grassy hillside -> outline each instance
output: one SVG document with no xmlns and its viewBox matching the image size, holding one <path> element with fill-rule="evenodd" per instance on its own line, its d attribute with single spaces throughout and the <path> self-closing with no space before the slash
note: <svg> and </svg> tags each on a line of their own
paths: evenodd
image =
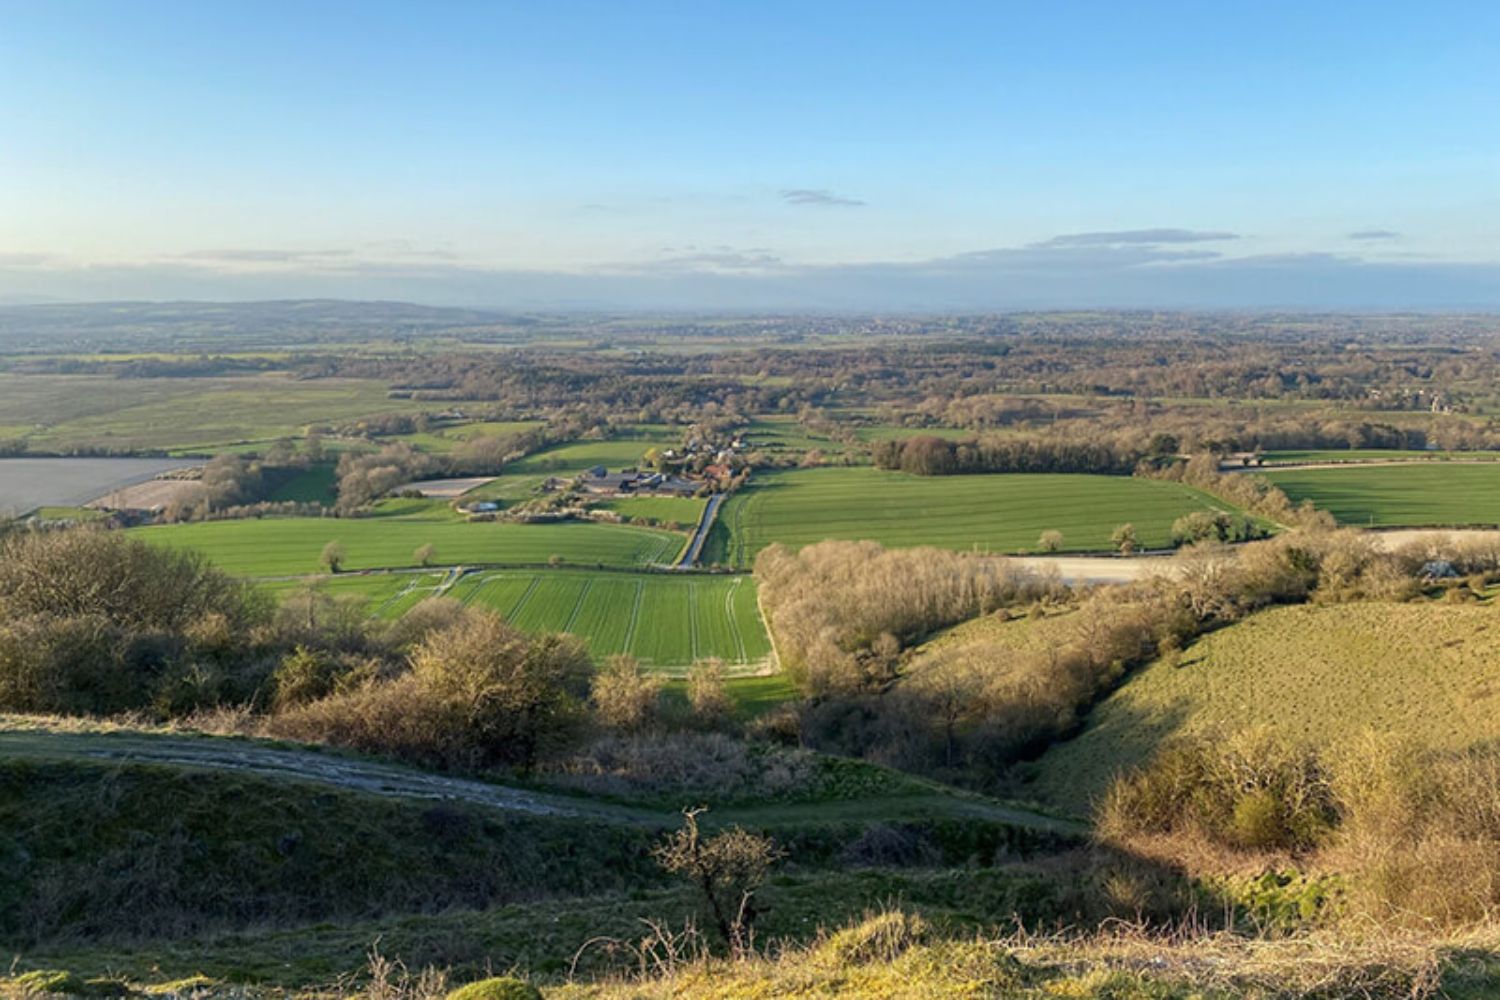
<svg viewBox="0 0 1500 1000">
<path fill-rule="evenodd" d="M 1271 609 L 1201 639 L 1182 654 L 1179 666 L 1159 661 L 1134 676 L 1093 711 L 1082 734 L 1049 750 L 1038 763 L 1035 791 L 1040 798 L 1075 810 L 1083 810 L 1120 769 L 1143 763 L 1162 741 L 1176 735 L 1268 726 L 1293 740 L 1328 747 L 1368 729 L 1406 733 L 1436 747 L 1455 748 L 1500 738 L 1500 620 L 1491 606 L 1367 603 L 1336 606 L 1302 606 Z"/>
<path fill-rule="evenodd" d="M 0 761 L 0 862 L 7 876 L 0 898 L 0 937 L 15 943 L 69 936 L 171 938 L 208 929 L 479 905 L 648 884 L 657 878 L 646 855 L 651 831 L 636 826 L 531 816 L 460 804 L 369 796 L 346 790 L 230 771 L 11 756 Z"/>
<path fill-rule="evenodd" d="M 428 501 L 396 501 L 382 504 L 373 516 L 357 518 L 284 518 L 226 521 L 144 527 L 133 531 L 151 543 L 197 550 L 230 574 L 253 577 L 282 576 L 319 572 L 321 551 L 328 542 L 338 541 L 346 551 L 346 570 L 416 566 L 415 549 L 428 544 L 435 546 L 435 562 L 445 565 L 463 564 L 538 565 L 555 555 L 570 563 L 590 565 L 639 566 L 670 561 L 685 543 L 681 534 L 642 527 L 588 523 L 523 524 L 515 523 L 468 523 L 450 511 L 446 504 Z"/>
<path fill-rule="evenodd" d="M 60 965 L 83 974 L 122 973 L 168 979 L 193 974 L 286 985 L 324 984 L 361 968 L 373 940 L 389 956 L 480 973 L 490 963 L 559 974 L 583 942 L 600 932 L 629 937 L 645 916 L 680 922 L 694 912 L 691 892 L 662 876 L 647 850 L 678 818 L 657 793 L 635 804 L 519 789 L 261 741 L 78 727 L 64 730 L 9 716 L 0 733 L 0 938 L 25 947 L 21 970 Z M 710 827 L 734 822 L 769 832 L 791 857 L 770 889 L 767 933 L 804 938 L 824 923 L 845 921 L 886 899 L 902 897 L 973 927 L 1015 910 L 1039 919 L 1057 919 L 1079 904 L 1079 888 L 1038 872 L 991 866 L 1074 843 L 1077 831 L 1055 821 L 862 764 L 817 757 L 797 767 L 797 785 L 713 810 Z M 850 860 L 890 842 L 915 846 L 906 871 L 848 872 Z"/>
<path fill-rule="evenodd" d="M 747 566 L 759 550 L 774 541 L 798 547 L 826 539 L 871 539 L 892 547 L 927 545 L 963 550 L 974 548 L 997 552 L 1035 552 L 1041 532 L 1056 529 L 1064 534 L 1063 548 L 1072 551 L 1101 551 L 1111 549 L 1110 535 L 1120 523 L 1134 523 L 1142 548 L 1169 546 L 1172 521 L 1192 511 L 1227 508 L 1222 502 L 1181 484 L 1134 478 L 1060 474 L 982 475 L 923 477 L 866 468 L 819 468 L 762 475 L 726 503 L 703 560 Z"/>
<path fill-rule="evenodd" d="M 1451 526 L 1500 524 L 1500 463 L 1425 463 L 1324 469 L 1268 471 L 1265 477 L 1282 489 L 1293 501 L 1311 500 L 1317 507 L 1327 510 L 1341 523 L 1358 526 Z"/>
</svg>

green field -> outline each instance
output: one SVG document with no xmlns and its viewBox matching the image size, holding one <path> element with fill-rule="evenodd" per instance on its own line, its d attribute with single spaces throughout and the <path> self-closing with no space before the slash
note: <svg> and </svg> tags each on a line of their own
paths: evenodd
<svg viewBox="0 0 1500 1000">
<path fill-rule="evenodd" d="M 346 570 L 416 566 L 414 550 L 429 543 L 435 547 L 435 564 L 540 565 L 557 556 L 567 563 L 584 565 L 639 566 L 670 562 L 684 545 L 683 536 L 667 531 L 634 526 L 571 522 L 551 524 L 469 523 L 454 515 L 445 503 L 429 501 L 391 501 L 381 504 L 374 516 L 358 518 L 275 518 L 151 526 L 131 530 L 152 543 L 198 551 L 231 574 L 252 577 L 289 576 L 320 572 L 320 555 L 327 542 L 337 541 L 344 547 Z"/>
<path fill-rule="evenodd" d="M 1329 512 L 1341 523 L 1359 526 L 1451 526 L 1500 524 L 1500 464 L 1417 463 L 1401 465 L 1274 471 L 1265 473 L 1266 478 L 1282 489 L 1294 501 L 1311 500 L 1316 506 Z"/>
<path fill-rule="evenodd" d="M 761 664 L 769 654 L 769 642 L 759 616 L 753 580 L 746 576 L 720 576 L 539 570 L 467 573 L 447 594 L 465 604 L 492 608 L 521 629 L 539 632 L 570 632 L 586 638 L 595 657 L 628 652 L 651 667 L 683 667 L 700 658 L 716 657 L 733 664 Z"/>
<path fill-rule="evenodd" d="M 705 563 L 747 565 L 761 548 L 775 541 L 798 547 L 826 539 L 871 539 L 890 546 L 932 546 L 1000 552 L 1035 552 L 1040 533 L 1053 528 L 1062 532 L 1067 551 L 1099 551 L 1111 548 L 1110 535 L 1121 522 L 1134 523 L 1141 548 L 1168 547 L 1172 521 L 1197 509 L 1229 509 L 1224 503 L 1182 484 L 1135 478 L 1060 474 L 1021 474 L 921 477 L 866 468 L 819 468 L 761 475 L 727 501 L 703 557 Z"/>
<path fill-rule="evenodd" d="M 652 519 L 664 524 L 675 523 L 689 529 L 701 519 L 706 500 L 684 497 L 626 497 L 607 499 L 591 504 L 593 508 L 612 511 L 626 517 Z"/>
<path fill-rule="evenodd" d="M 0 424 L 24 435 L 34 450 L 95 446 L 119 450 L 134 449 L 216 450 L 222 445 L 300 436 L 307 425 L 346 420 L 383 413 L 416 411 L 428 404 L 389 398 L 386 384 L 372 380 L 344 379 L 295 380 L 285 374 L 183 379 L 166 378 L 120 379 L 106 376 L 0 375 Z"/>
<path fill-rule="evenodd" d="M 656 439 L 640 438 L 600 441 L 578 441 L 532 454 L 506 466 L 506 473 L 531 473 L 576 474 L 596 465 L 602 465 L 611 470 L 637 466 L 645 451 L 654 445 L 667 447 L 677 443 L 676 436 L 664 436 Z"/>
<path fill-rule="evenodd" d="M 332 596 L 362 599 L 371 617 L 396 619 L 427 598 L 444 595 L 467 605 L 492 609 L 523 630 L 535 632 L 570 632 L 586 639 L 594 658 L 628 652 L 653 668 L 683 668 L 697 659 L 715 657 L 733 665 L 762 665 L 770 655 L 769 641 L 758 610 L 754 580 L 748 576 L 720 576 L 556 569 L 473 571 L 455 580 L 447 570 L 424 573 L 378 573 L 273 581 L 261 587 L 280 599 L 309 586 Z M 785 680 L 778 680 L 774 691 L 745 692 L 746 697 L 758 703 L 772 696 L 785 701 Z"/>
<path fill-rule="evenodd" d="M 476 422 L 440 428 L 432 431 L 393 436 L 381 439 L 382 443 L 392 441 L 402 441 L 420 450 L 437 454 L 443 454 L 453 451 L 466 442 L 481 437 L 501 437 L 514 435 L 543 426 L 539 421 L 477 421 Z"/>
<path fill-rule="evenodd" d="M 1406 734 L 1436 747 L 1455 748 L 1500 739 L 1500 649 L 1494 641 L 1500 627 L 1495 607 L 1420 603 L 1364 603 L 1338 606 L 1298 606 L 1268 610 L 1203 638 L 1183 653 L 1178 667 L 1160 661 L 1142 670 L 1093 711 L 1081 736 L 1057 745 L 1041 758 L 1035 792 L 1047 801 L 1080 810 L 1104 790 L 1118 769 L 1144 763 L 1162 741 L 1180 734 L 1208 734 L 1265 725 L 1295 741 L 1325 747 L 1359 735 L 1366 730 Z"/>
<path fill-rule="evenodd" d="M 276 502 L 322 503 L 331 506 L 337 499 L 335 467 L 331 464 L 319 464 L 298 471 L 276 486 L 266 499 Z"/>
<path fill-rule="evenodd" d="M 1282 464 L 1331 463 L 1348 463 L 1419 460 L 1424 461 L 1491 461 L 1500 460 L 1500 452 L 1487 451 L 1453 452 L 1422 450 L 1352 449 L 1325 449 L 1321 450 L 1291 450 L 1269 451 L 1263 455 L 1267 466 Z"/>
</svg>

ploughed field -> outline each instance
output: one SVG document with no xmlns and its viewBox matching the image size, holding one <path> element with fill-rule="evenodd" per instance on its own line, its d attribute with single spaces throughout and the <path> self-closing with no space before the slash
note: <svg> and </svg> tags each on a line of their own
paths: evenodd
<svg viewBox="0 0 1500 1000">
<path fill-rule="evenodd" d="M 330 595 L 352 595 L 365 601 L 371 616 L 395 619 L 426 599 L 439 595 L 496 611 L 517 627 L 532 632 L 569 632 L 585 639 L 594 658 L 623 653 L 634 655 L 643 665 L 672 672 L 702 658 L 719 658 L 729 665 L 758 666 L 767 663 L 771 647 L 757 607 L 755 583 L 751 577 L 555 569 L 474 571 L 457 577 L 449 571 L 348 575 L 318 579 L 313 585 Z M 302 581 L 281 581 L 267 587 L 282 597 L 308 584 Z"/>
<path fill-rule="evenodd" d="M 1081 810 L 1103 793 L 1116 772 L 1145 763 L 1161 743 L 1180 735 L 1213 736 L 1262 725 L 1297 743 L 1319 747 L 1341 747 L 1369 732 L 1399 734 L 1426 746 L 1455 750 L 1500 738 L 1500 618 L 1490 605 L 1370 602 L 1332 606 L 1309 605 L 1270 609 L 1203 637 L 1183 652 L 1177 664 L 1159 660 L 1138 672 L 1091 712 L 1082 733 L 1055 746 L 1038 760 L 1035 795 L 1054 804 Z M 1057 617 L 1056 629 L 1066 628 L 1068 616 Z"/>
<path fill-rule="evenodd" d="M 1455 526 L 1500 524 L 1500 463 L 1423 462 L 1406 464 L 1269 471 L 1264 476 L 1280 488 L 1294 501 L 1311 500 L 1316 506 L 1329 512 L 1341 523 L 1356 526 Z"/>
<path fill-rule="evenodd" d="M 467 522 L 439 501 L 387 501 L 372 516 L 353 518 L 274 518 L 150 526 L 132 530 L 151 543 L 198 551 L 225 571 L 238 576 L 263 577 L 302 575 L 321 572 L 321 554 L 328 543 L 337 541 L 345 552 L 344 569 L 417 567 L 416 549 L 433 545 L 432 562 L 442 565 L 542 565 L 558 557 L 563 563 L 631 567 L 670 563 L 686 543 L 682 534 L 642 527 L 581 522 L 530 524 L 499 522 Z"/>
<path fill-rule="evenodd" d="M 726 502 L 702 559 L 706 563 L 749 565 L 758 551 L 773 542 L 799 547 L 827 539 L 874 540 L 891 547 L 927 546 L 1006 553 L 1036 552 L 1042 531 L 1061 531 L 1064 551 L 1106 551 L 1112 548 L 1110 536 L 1121 523 L 1133 523 L 1141 549 L 1170 546 L 1172 522 L 1196 510 L 1232 510 L 1226 503 L 1182 484 L 1126 477 L 1067 474 L 997 474 L 925 477 L 860 467 L 807 469 L 759 475 Z"/>
</svg>

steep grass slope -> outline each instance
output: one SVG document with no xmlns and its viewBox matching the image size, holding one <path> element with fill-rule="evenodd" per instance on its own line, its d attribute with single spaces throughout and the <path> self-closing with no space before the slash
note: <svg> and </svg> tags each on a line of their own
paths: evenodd
<svg viewBox="0 0 1500 1000">
<path fill-rule="evenodd" d="M 1197 641 L 1175 664 L 1159 661 L 1142 670 L 1091 712 L 1083 733 L 1049 750 L 1038 763 L 1035 791 L 1043 799 L 1078 811 L 1086 808 L 1119 770 L 1143 763 L 1163 741 L 1180 734 L 1203 734 L 1263 725 L 1296 741 L 1317 746 L 1331 746 L 1368 730 L 1403 733 L 1434 747 L 1455 748 L 1500 738 L 1500 619 L 1492 606 L 1426 603 L 1367 603 L 1332 606 L 1297 606 L 1267 610 Z"/>
</svg>

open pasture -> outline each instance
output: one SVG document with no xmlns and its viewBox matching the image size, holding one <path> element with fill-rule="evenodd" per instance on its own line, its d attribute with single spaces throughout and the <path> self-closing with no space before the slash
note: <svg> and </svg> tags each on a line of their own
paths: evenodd
<svg viewBox="0 0 1500 1000">
<path fill-rule="evenodd" d="M 472 440 L 483 437 L 509 437 L 543 426 L 539 421 L 477 421 L 438 428 L 430 431 L 380 438 L 382 444 L 391 441 L 403 441 L 416 449 L 436 454 L 445 454 L 453 451 Z"/>
<path fill-rule="evenodd" d="M 562 475 L 576 474 L 597 465 L 602 465 L 612 470 L 638 465 L 645 451 L 654 446 L 669 447 L 677 443 L 676 436 L 664 436 L 654 440 L 648 437 L 595 441 L 577 441 L 541 451 L 518 460 L 504 467 L 506 473 L 540 473 Z"/>
<path fill-rule="evenodd" d="M 523 571 L 499 570 L 466 574 L 446 595 L 470 605 L 491 608 L 525 631 L 570 632 L 586 639 L 594 657 L 627 652 L 652 668 L 683 668 L 700 658 L 716 657 L 732 665 L 762 664 L 770 653 L 769 643 L 758 613 L 754 581 L 747 576 L 722 576 L 547 570 Z"/>
<path fill-rule="evenodd" d="M 704 556 L 704 562 L 747 566 L 760 549 L 776 541 L 796 548 L 826 539 L 870 539 L 891 547 L 924 546 L 1006 553 L 1035 552 L 1042 531 L 1062 531 L 1064 551 L 1103 551 L 1111 548 L 1110 535 L 1120 523 L 1134 523 L 1142 549 L 1169 546 L 1172 521 L 1192 511 L 1229 508 L 1222 502 L 1181 484 L 1134 478 L 1063 474 L 1009 474 L 925 477 L 865 468 L 821 468 L 774 473 L 752 478 L 750 485 L 727 500 Z"/>
<path fill-rule="evenodd" d="M 1311 500 L 1316 506 L 1329 512 L 1341 523 L 1356 526 L 1484 526 L 1500 524 L 1500 464 L 1424 462 L 1396 465 L 1275 471 L 1266 473 L 1266 478 L 1282 489 L 1294 501 Z"/>
<path fill-rule="evenodd" d="M 669 563 L 685 544 L 681 534 L 642 527 L 575 522 L 528 524 L 500 522 L 468 522 L 452 514 L 444 503 L 429 501 L 394 501 L 380 505 L 375 516 L 356 518 L 274 518 L 150 526 L 131 530 L 151 543 L 198 551 L 229 573 L 249 577 L 291 576 L 320 572 L 320 555 L 329 541 L 341 543 L 347 570 L 414 567 L 417 548 L 433 545 L 436 565 L 542 565 L 556 556 L 565 563 L 627 567 Z"/>
<path fill-rule="evenodd" d="M 698 498 L 662 496 L 640 496 L 605 499 L 591 504 L 593 508 L 611 511 L 629 518 L 651 519 L 663 524 L 677 524 L 687 529 L 692 528 L 701 518 L 706 501 Z"/>
<path fill-rule="evenodd" d="M 1204 637 L 1183 652 L 1177 666 L 1160 660 L 1139 672 L 1093 711 L 1082 734 L 1056 746 L 1039 760 L 1036 792 L 1044 799 L 1081 810 L 1105 789 L 1118 770 L 1144 763 L 1162 742 L 1178 735 L 1225 733 L 1264 725 L 1296 742 L 1319 747 L 1335 746 L 1371 731 L 1402 734 L 1432 747 L 1459 748 L 1500 738 L 1500 623 L 1492 606 L 1427 603 L 1362 603 L 1336 606 L 1300 606 L 1271 609 Z"/>
</svg>

